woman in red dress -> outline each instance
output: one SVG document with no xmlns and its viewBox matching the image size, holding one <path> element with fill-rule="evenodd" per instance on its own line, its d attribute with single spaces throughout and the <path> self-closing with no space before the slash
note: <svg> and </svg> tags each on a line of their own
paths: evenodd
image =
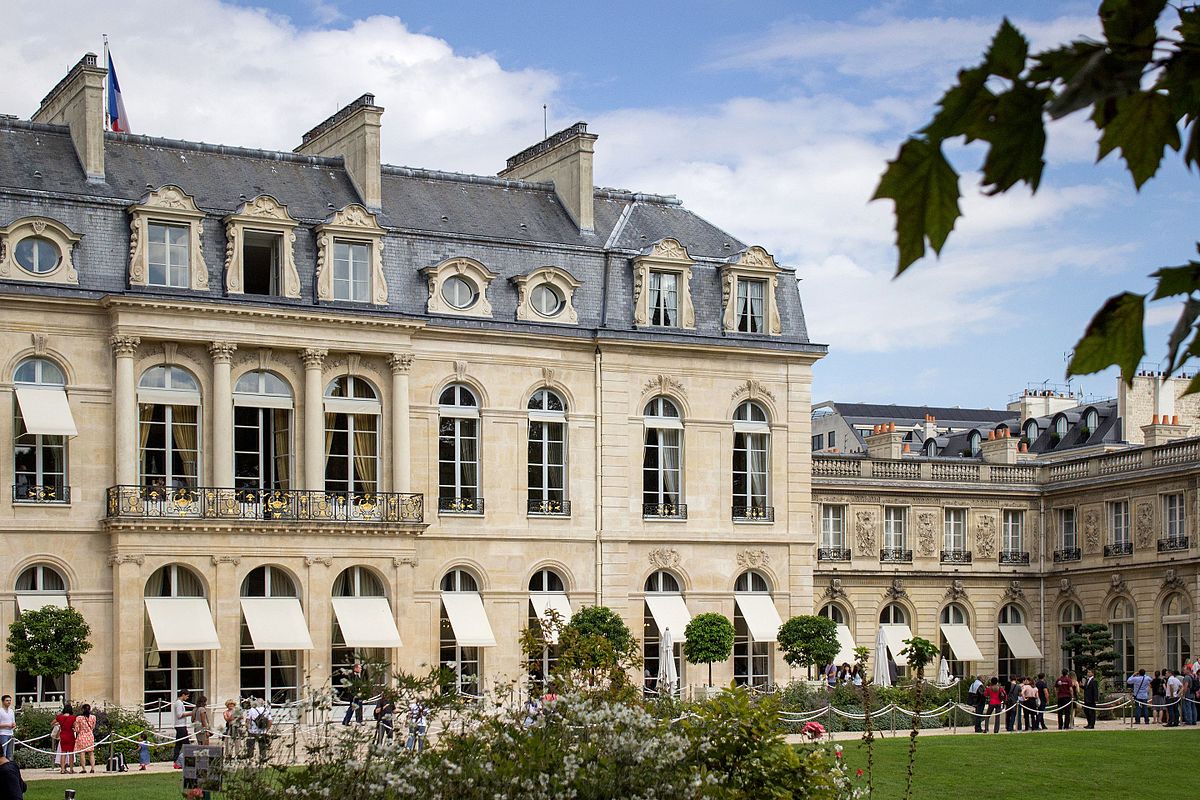
<svg viewBox="0 0 1200 800">
<path fill-rule="evenodd" d="M 75 740 L 74 727 L 75 717 L 71 705 L 67 703 L 60 714 L 55 717 L 55 721 L 59 726 L 60 732 L 59 737 L 61 757 L 59 763 L 61 773 L 69 772 L 74 773 L 74 758 Z"/>
</svg>

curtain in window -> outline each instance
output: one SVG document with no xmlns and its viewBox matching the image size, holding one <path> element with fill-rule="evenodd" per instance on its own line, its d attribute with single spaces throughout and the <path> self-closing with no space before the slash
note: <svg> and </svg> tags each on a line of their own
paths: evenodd
<svg viewBox="0 0 1200 800">
<path fill-rule="evenodd" d="M 680 466 L 679 431 L 671 429 L 660 429 L 658 433 L 660 442 L 662 486 L 662 497 L 664 503 L 679 503 L 679 472 Z"/>
<path fill-rule="evenodd" d="M 290 488 L 290 411 L 285 409 L 274 409 L 272 413 L 272 420 L 274 443 L 275 481 L 275 487 L 285 491 Z"/>
<path fill-rule="evenodd" d="M 333 444 L 338 425 L 337 424 L 339 415 L 332 413 L 325 413 L 325 473 L 328 479 Z"/>
<path fill-rule="evenodd" d="M 372 415 L 354 415 L 354 490 L 360 491 L 376 492 L 377 486 L 376 429 L 378 418 Z"/>
<path fill-rule="evenodd" d="M 146 447 L 151 433 L 152 427 L 151 422 L 155 406 L 148 404 L 141 404 L 139 407 L 139 452 L 141 456 L 141 467 L 142 475 L 145 476 L 149 471 L 147 461 Z"/>
<path fill-rule="evenodd" d="M 172 406 L 172 456 L 178 456 L 182 466 L 183 475 L 174 475 L 175 485 L 194 486 L 197 478 L 197 406 Z"/>
<path fill-rule="evenodd" d="M 738 304 L 737 311 L 738 319 L 744 321 L 742 326 L 744 330 L 753 330 L 753 320 L 747 319 L 748 307 L 750 304 L 749 293 L 750 295 L 750 285 L 745 281 L 738 281 Z"/>
<path fill-rule="evenodd" d="M 650 318 L 652 323 L 663 324 L 661 274 L 652 272 L 650 273 L 649 302 Z"/>
<path fill-rule="evenodd" d="M 478 486 L 477 469 L 478 461 L 477 448 L 478 422 L 474 419 L 463 418 L 458 420 L 458 429 L 457 433 L 459 448 L 459 455 L 458 476 L 460 487 L 460 497 L 466 499 L 475 499 L 478 495 Z"/>
<path fill-rule="evenodd" d="M 767 454 L 766 437 L 760 433 L 747 436 L 750 472 L 750 505 L 756 508 L 761 508 L 765 506 L 767 489 Z"/>
</svg>

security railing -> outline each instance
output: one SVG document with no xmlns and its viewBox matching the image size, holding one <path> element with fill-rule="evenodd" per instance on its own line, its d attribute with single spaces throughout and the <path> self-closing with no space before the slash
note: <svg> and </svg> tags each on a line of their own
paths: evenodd
<svg viewBox="0 0 1200 800">
<path fill-rule="evenodd" d="M 642 510 L 642 515 L 644 519 L 687 519 L 687 505 L 684 503 L 676 503 L 664 502 L 662 503 L 643 503 Z"/>
<path fill-rule="evenodd" d="M 1132 555 L 1133 551 L 1133 544 L 1130 540 L 1125 542 L 1120 542 L 1104 545 L 1103 552 L 1104 557 L 1114 557 Z"/>
<path fill-rule="evenodd" d="M 203 519 L 372 523 L 423 523 L 424 499 L 420 493 L 352 492 L 331 492 L 307 490 L 243 489 L 208 487 L 174 487 L 119 485 L 107 489 L 107 518 L 130 518 Z"/>
<path fill-rule="evenodd" d="M 1025 551 L 1000 551 L 997 562 L 1001 565 L 1013 565 L 1026 566 L 1030 564 L 1030 553 Z"/>
<path fill-rule="evenodd" d="M 1177 536 L 1159 539 L 1157 543 L 1157 548 L 1158 552 L 1174 552 L 1187 550 L 1189 547 L 1189 537 L 1185 536 Z"/>
<path fill-rule="evenodd" d="M 844 547 L 820 547 L 818 550 L 818 561 L 833 562 L 847 562 L 851 561 L 851 552 L 850 548 Z"/>
<path fill-rule="evenodd" d="M 438 514 L 483 515 L 485 507 L 483 497 L 469 497 L 447 496 L 438 498 L 437 505 Z"/>
<path fill-rule="evenodd" d="M 747 521 L 770 522 L 774 522 L 774 510 L 772 506 L 756 506 L 734 505 L 731 512 L 732 519 L 735 521 Z"/>
<path fill-rule="evenodd" d="M 940 556 L 940 561 L 945 564 L 950 563 L 967 564 L 972 563 L 972 552 L 969 550 L 942 550 Z"/>
<path fill-rule="evenodd" d="M 1081 549 L 1077 547 L 1054 550 L 1053 559 L 1054 563 L 1060 563 L 1077 561 L 1081 560 Z"/>
<path fill-rule="evenodd" d="M 64 504 L 70 502 L 70 487 L 61 482 L 39 485 L 23 484 L 13 484 L 12 489 L 12 498 L 15 503 L 50 504 Z"/>
<path fill-rule="evenodd" d="M 533 516 L 556 516 L 567 517 L 571 516 L 571 502 L 567 500 L 537 499 L 529 499 L 527 513 Z"/>
<path fill-rule="evenodd" d="M 879 559 L 881 563 L 912 563 L 913 559 L 913 552 L 911 549 L 895 548 L 881 548 Z"/>
</svg>

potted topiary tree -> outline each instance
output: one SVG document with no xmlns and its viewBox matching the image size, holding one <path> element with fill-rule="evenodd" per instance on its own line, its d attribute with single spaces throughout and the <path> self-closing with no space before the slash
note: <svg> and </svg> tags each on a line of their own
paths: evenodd
<svg viewBox="0 0 1200 800">
<path fill-rule="evenodd" d="M 712 689 L 712 663 L 727 660 L 731 655 L 734 642 L 734 628 L 729 619 L 718 613 L 705 613 L 697 616 L 690 621 L 685 629 L 686 640 L 683 645 L 683 656 L 690 665 L 707 664 L 709 673 L 708 690 Z"/>
<path fill-rule="evenodd" d="M 837 637 L 837 627 L 834 621 L 824 616 L 800 615 L 789 619 L 780 628 L 778 634 L 778 643 L 788 665 L 808 668 L 831 663 L 836 659 L 841 647 Z"/>
<path fill-rule="evenodd" d="M 88 639 L 90 627 L 80 612 L 73 608 L 49 605 L 40 609 L 22 611 L 10 625 L 7 641 L 8 659 L 16 669 L 38 677 L 48 677 L 73 674 L 80 669 L 83 655 L 94 647 Z"/>
</svg>

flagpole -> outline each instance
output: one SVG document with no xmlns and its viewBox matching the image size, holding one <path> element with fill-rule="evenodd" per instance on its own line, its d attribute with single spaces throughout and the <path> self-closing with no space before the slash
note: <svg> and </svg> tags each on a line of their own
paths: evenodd
<svg viewBox="0 0 1200 800">
<path fill-rule="evenodd" d="M 103 46 L 105 77 L 103 83 L 104 129 L 106 131 L 111 130 L 111 122 L 109 116 L 108 106 L 109 76 L 109 48 L 108 39 L 106 34 L 102 34 L 103 38 Z"/>
</svg>

